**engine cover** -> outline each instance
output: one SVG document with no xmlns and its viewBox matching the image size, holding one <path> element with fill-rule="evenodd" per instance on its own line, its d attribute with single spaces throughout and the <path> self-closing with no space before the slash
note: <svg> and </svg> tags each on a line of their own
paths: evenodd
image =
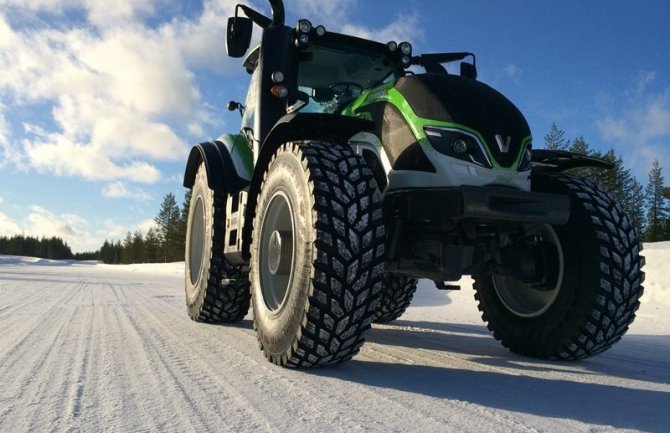
<svg viewBox="0 0 670 433">
<path fill-rule="evenodd" d="M 501 167 L 509 167 L 514 164 L 520 152 L 523 141 L 530 136 L 530 129 L 524 117 L 515 105 L 499 92 L 487 85 L 478 81 L 453 75 L 428 73 L 407 76 L 399 79 L 395 87 L 407 101 L 416 115 L 422 118 L 445 122 L 450 122 L 464 126 L 479 133 L 483 139 L 492 156 Z"/>
</svg>

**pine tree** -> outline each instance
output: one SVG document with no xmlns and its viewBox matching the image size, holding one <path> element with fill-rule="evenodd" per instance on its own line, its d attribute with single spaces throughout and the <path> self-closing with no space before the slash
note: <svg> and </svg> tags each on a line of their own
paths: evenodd
<svg viewBox="0 0 670 433">
<path fill-rule="evenodd" d="M 132 235 L 130 231 L 128 231 L 124 239 L 123 244 L 123 248 L 121 256 L 121 262 L 124 264 L 132 264 L 134 261 L 132 243 L 133 245 L 133 240 Z"/>
<path fill-rule="evenodd" d="M 186 193 L 182 205 L 180 212 L 179 225 L 177 232 L 177 238 L 176 240 L 177 244 L 176 259 L 179 260 L 184 257 L 185 252 L 186 230 L 187 230 L 188 216 L 190 208 L 190 203 L 192 192 L 189 188 Z"/>
<path fill-rule="evenodd" d="M 646 218 L 644 206 L 645 204 L 645 192 L 641 183 L 633 176 L 629 196 L 629 201 L 626 205 L 625 208 L 629 216 L 633 219 L 633 223 L 638 230 L 638 233 L 644 233 L 646 228 Z"/>
<path fill-rule="evenodd" d="M 586 141 L 583 136 L 579 136 L 579 137 L 573 140 L 569 146 L 568 150 L 572 152 L 587 156 L 594 156 L 594 152 Z M 570 173 L 574 174 L 583 178 L 596 182 L 599 180 L 597 178 L 599 169 L 591 167 L 581 167 L 570 170 Z"/>
<path fill-rule="evenodd" d="M 568 141 L 565 137 L 565 131 L 559 129 L 555 123 L 553 122 L 549 133 L 544 136 L 545 144 L 545 148 L 551 150 L 566 150 L 568 147 Z"/>
<path fill-rule="evenodd" d="M 161 241 L 161 245 L 163 252 L 163 258 L 165 262 L 176 260 L 179 254 L 180 232 L 179 234 L 180 226 L 181 213 L 176 201 L 174 193 L 168 193 L 164 198 L 158 214 L 155 218 L 158 233 Z"/>
<path fill-rule="evenodd" d="M 160 240 L 156 231 L 153 227 L 149 229 L 145 237 L 145 247 L 146 261 L 152 263 L 158 262 L 160 259 Z"/>
<path fill-rule="evenodd" d="M 132 251 L 133 263 L 142 263 L 146 261 L 145 254 L 145 248 L 143 235 L 140 231 L 136 231 L 133 235 L 132 240 L 132 246 L 131 244 Z"/>
<path fill-rule="evenodd" d="M 115 243 L 113 248 L 114 252 L 114 259 L 112 263 L 118 264 L 122 262 L 122 256 L 124 248 L 123 247 L 121 243 L 118 239 L 116 243 Z"/>
<path fill-rule="evenodd" d="M 652 242 L 663 240 L 665 233 L 665 227 L 668 221 L 668 207 L 666 203 L 666 199 L 663 195 L 665 190 L 664 183 L 664 178 L 662 174 L 662 169 L 658 159 L 655 159 L 651 170 L 649 174 L 649 181 L 646 188 L 647 223 L 646 240 Z"/>
</svg>

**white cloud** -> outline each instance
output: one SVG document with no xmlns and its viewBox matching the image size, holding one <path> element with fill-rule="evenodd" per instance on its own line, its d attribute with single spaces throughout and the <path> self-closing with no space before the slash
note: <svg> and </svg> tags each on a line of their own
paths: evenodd
<svg viewBox="0 0 670 433">
<path fill-rule="evenodd" d="M 617 97 L 618 104 L 609 104 L 596 124 L 602 138 L 616 144 L 618 149 L 623 149 L 624 158 L 633 168 L 636 175 L 644 181 L 654 159 L 658 158 L 663 167 L 670 167 L 670 149 L 667 144 L 670 140 L 670 88 L 655 92 L 649 89 L 656 76 L 655 72 L 647 72 L 641 74 L 632 87 Z"/>
<path fill-rule="evenodd" d="M 147 193 L 141 189 L 136 187 L 130 186 L 126 186 L 125 183 L 119 181 L 107 185 L 103 188 L 102 192 L 103 196 L 113 198 L 127 198 L 136 199 L 142 201 L 147 201 L 151 200 L 151 196 Z"/>
<path fill-rule="evenodd" d="M 659 138 L 670 137 L 670 92 L 667 91 L 653 97 L 649 100 L 633 105 L 624 103 L 623 110 L 598 121 L 598 127 L 604 138 L 624 142 L 644 144 Z"/>
<path fill-rule="evenodd" d="M 385 43 L 392 40 L 415 42 L 423 38 L 423 30 L 420 24 L 420 17 L 418 13 L 411 12 L 400 15 L 394 21 L 382 28 L 375 28 L 356 23 L 356 3 L 362 3 L 358 0 L 325 1 L 319 0 L 295 0 L 291 5 L 292 10 L 297 11 L 299 16 L 312 20 L 314 25 L 322 24 L 329 30 L 352 35 Z"/>
<path fill-rule="evenodd" d="M 522 70 L 515 64 L 511 63 L 506 66 L 503 71 L 504 71 L 505 76 L 509 79 L 516 82 L 520 77 L 522 73 Z"/>
<path fill-rule="evenodd" d="M 387 42 L 392 40 L 399 41 L 405 41 L 414 42 L 423 38 L 423 29 L 420 25 L 420 16 L 416 13 L 409 14 L 400 16 L 388 25 L 380 29 L 375 29 L 355 24 L 345 24 L 342 29 L 342 33 L 349 34 L 363 38 L 375 40 L 381 42 Z"/>
<path fill-rule="evenodd" d="M 3 113 L 3 107 L 0 103 L 0 168 L 1 168 L 7 165 L 12 165 L 18 168 L 23 167 L 21 151 L 13 145 L 11 139 L 12 132 L 9 123 Z"/>
<path fill-rule="evenodd" d="M 0 204 L 3 204 L 4 203 L 4 199 L 1 195 L 0 197 Z"/>
<path fill-rule="evenodd" d="M 146 183 L 157 183 L 161 177 L 160 171 L 152 165 L 144 161 L 136 160 L 120 164 L 115 163 L 109 158 L 98 152 L 95 148 L 70 142 L 62 134 L 47 134 L 42 137 L 46 140 L 35 143 L 25 143 L 24 148 L 28 159 L 33 168 L 39 171 L 61 176 L 77 176 L 92 180 L 110 180 L 122 178 L 135 182 Z"/>
<path fill-rule="evenodd" d="M 64 213 L 58 214 L 36 205 L 31 205 L 28 214 L 20 224 L 10 218 L 6 215 L 0 212 L 0 233 L 8 235 L 22 234 L 27 236 L 42 237 L 58 237 L 64 240 L 71 248 L 75 252 L 98 249 L 100 247 L 99 240 L 91 236 L 87 230 L 89 225 L 87 221 L 75 214 L 69 213 Z"/>
<path fill-rule="evenodd" d="M 153 219 L 145 219 L 129 226 L 116 223 L 110 219 L 104 221 L 101 228 L 92 231 L 90 223 L 78 215 L 70 213 L 57 213 L 37 205 L 33 205 L 28 208 L 27 216 L 19 223 L 0 211 L 0 234 L 10 236 L 18 234 L 37 237 L 58 237 L 62 239 L 69 245 L 73 252 L 94 251 L 99 249 L 105 239 L 112 241 L 123 239 L 128 231 L 132 233 L 138 230 L 144 234 L 152 227 L 156 227 Z"/>
<path fill-rule="evenodd" d="M 0 4 L 17 9 L 27 10 L 35 12 L 40 11 L 46 12 L 57 15 L 69 10 L 74 10 L 86 12 L 89 21 L 99 26 L 107 26 L 134 19 L 140 17 L 152 15 L 155 10 L 154 5 L 157 1 L 144 0 L 140 2 L 132 0 L 117 0 L 112 2 L 101 0 L 0 0 Z"/>
<path fill-rule="evenodd" d="M 656 77 L 656 71 L 644 71 L 639 73 L 638 78 L 636 84 L 636 91 L 638 95 L 642 95 L 646 89 L 648 85 L 654 81 Z"/>
<path fill-rule="evenodd" d="M 221 73 L 227 66 L 221 43 L 225 38 L 225 18 L 234 8 L 234 0 L 206 1 L 201 15 L 191 20 L 176 18 L 155 28 L 143 23 L 141 19 L 152 14 L 162 0 L 145 2 L 122 0 L 110 3 L 102 0 L 71 1 L 67 0 L 0 0 L 0 4 L 9 6 L 8 12 L 0 13 L 0 90 L 12 105 L 27 107 L 26 112 L 34 105 L 51 106 L 51 119 L 33 117 L 21 119 L 27 126 L 24 140 L 13 139 L 0 105 L 0 154 L 4 161 L 23 159 L 31 167 L 45 173 L 108 180 L 127 178 L 137 182 L 154 182 L 161 176 L 154 162 L 185 159 L 188 144 L 170 124 L 185 125 L 182 131 L 204 136 L 204 126 L 212 123 L 211 108 L 204 102 L 195 79 L 195 70 L 200 67 Z M 57 15 L 51 21 L 36 21 L 29 26 L 14 28 L 8 14 L 10 10 L 38 11 Z M 85 23 L 72 23 L 57 14 L 70 10 L 83 11 L 89 17 Z"/>
<path fill-rule="evenodd" d="M 103 228 L 97 231 L 97 238 L 101 239 L 99 243 L 101 246 L 104 239 L 111 240 L 122 240 L 128 232 L 134 233 L 135 231 L 139 231 L 145 234 L 151 228 L 155 228 L 156 226 L 154 219 L 147 219 L 130 226 L 120 224 L 117 222 L 108 219 L 103 222 Z"/>
<path fill-rule="evenodd" d="M 0 233 L 4 235 L 10 235 L 17 234 L 21 232 L 21 228 L 10 218 L 4 213 L 0 212 Z"/>
<path fill-rule="evenodd" d="M 65 213 L 58 215 L 39 206 L 35 205 L 30 207 L 31 212 L 26 219 L 27 227 L 26 231 L 33 235 L 42 236 L 56 236 L 66 239 L 80 236 L 84 233 L 82 228 L 88 224 L 85 220 L 74 214 Z"/>
<path fill-rule="evenodd" d="M 315 26 L 321 24 L 332 30 L 339 31 L 342 24 L 351 21 L 350 13 L 356 2 L 356 0 L 325 1 L 321 0 L 297 0 L 290 5 L 295 11 L 299 11 L 300 17 L 312 19 Z"/>
</svg>

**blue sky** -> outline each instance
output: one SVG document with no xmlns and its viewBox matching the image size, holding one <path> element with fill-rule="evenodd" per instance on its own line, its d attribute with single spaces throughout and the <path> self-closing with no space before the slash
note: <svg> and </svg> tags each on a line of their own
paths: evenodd
<svg viewBox="0 0 670 433">
<path fill-rule="evenodd" d="M 225 21 L 234 8 L 235 0 L 177 2 L 166 0 L 0 0 L 0 235 L 22 234 L 62 236 L 75 251 L 98 249 L 104 239 L 121 239 L 128 230 L 148 230 L 165 193 L 172 192 L 182 199 L 181 177 L 190 145 L 238 129 L 239 116 L 224 109 L 227 100 L 243 98 L 248 80 L 238 61 L 224 57 Z M 440 1 L 430 0 L 342 1 L 285 0 L 288 24 L 303 16 L 330 29 L 380 40 L 410 40 L 417 52 L 470 50 L 477 54 L 480 79 L 506 94 L 528 118 L 537 148 L 553 121 L 571 137 L 583 136 L 592 147 L 604 151 L 613 148 L 644 184 L 653 158 L 658 158 L 670 179 L 670 29 L 670 2 L 663 0 L 625 1 Z M 256 0 L 250 4 L 267 13 L 267 3 Z"/>
</svg>

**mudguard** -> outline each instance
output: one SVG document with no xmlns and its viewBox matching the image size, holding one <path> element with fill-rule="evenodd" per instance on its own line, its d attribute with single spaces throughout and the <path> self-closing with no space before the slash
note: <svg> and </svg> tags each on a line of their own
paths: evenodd
<svg viewBox="0 0 670 433">
<path fill-rule="evenodd" d="M 253 158 L 252 151 L 244 135 L 239 135 L 224 134 L 215 141 L 202 143 L 194 146 L 190 152 L 186 167 L 183 184 L 187 188 L 192 188 L 198 166 L 203 161 L 207 171 L 208 185 L 213 190 L 232 194 L 247 188 L 252 177 L 253 165 Z"/>
<path fill-rule="evenodd" d="M 559 172 L 574 168 L 583 167 L 591 167 L 605 169 L 612 169 L 615 165 L 608 161 L 580 154 L 567 151 L 542 149 L 535 149 L 531 151 L 532 172 Z"/>
</svg>

